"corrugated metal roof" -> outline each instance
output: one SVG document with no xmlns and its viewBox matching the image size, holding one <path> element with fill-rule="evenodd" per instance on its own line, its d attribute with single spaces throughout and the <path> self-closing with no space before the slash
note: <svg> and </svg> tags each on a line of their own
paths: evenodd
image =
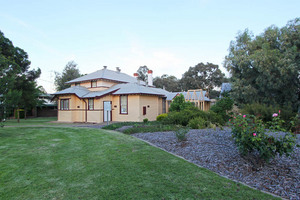
<svg viewBox="0 0 300 200">
<path fill-rule="evenodd" d="M 156 95 L 165 96 L 165 95 L 167 92 L 168 91 L 164 92 L 156 88 L 148 87 L 141 85 L 133 83 L 130 83 L 126 84 L 119 84 L 118 86 L 121 88 L 112 94 L 116 95 L 131 94 L 147 94 Z"/>
<path fill-rule="evenodd" d="M 137 83 L 138 81 L 136 78 L 127 74 L 116 71 L 114 71 L 107 69 L 103 69 L 86 75 L 72 80 L 65 83 L 70 83 L 81 82 L 90 80 L 103 79 L 113 80 L 114 81 L 128 83 Z M 145 85 L 145 82 L 141 81 L 140 80 L 140 84 Z"/>
<path fill-rule="evenodd" d="M 170 94 L 171 93 L 167 91 L 162 89 L 143 86 L 136 83 L 127 83 L 123 84 L 118 84 L 108 89 L 100 91 L 90 91 L 87 89 L 81 86 L 77 86 L 71 87 L 61 91 L 55 93 L 52 95 L 69 94 L 76 94 L 78 97 L 83 98 L 91 98 L 100 97 L 106 95 L 110 93 L 114 95 L 138 94 L 146 94 L 162 96 L 168 97 L 166 96 Z"/>
<path fill-rule="evenodd" d="M 87 88 L 80 86 L 75 86 L 68 88 L 58 92 L 57 92 L 52 95 L 68 94 L 74 94 L 81 98 L 82 97 L 90 92 Z"/>
<path fill-rule="evenodd" d="M 201 101 L 209 101 L 211 100 L 204 95 L 206 95 L 206 91 L 202 91 L 203 93 L 204 100 L 202 97 L 201 99 L 201 95 L 200 91 L 196 91 L 198 92 L 195 92 L 196 94 L 196 98 L 193 93 L 193 92 L 190 92 L 191 96 L 192 101 L 193 100 L 197 99 L 195 100 L 199 99 Z M 184 98 L 187 98 L 187 92 L 178 92 L 176 93 L 171 93 L 174 94 L 183 94 Z"/>
<path fill-rule="evenodd" d="M 221 88 L 221 93 L 231 91 L 231 83 L 222 83 Z"/>
</svg>

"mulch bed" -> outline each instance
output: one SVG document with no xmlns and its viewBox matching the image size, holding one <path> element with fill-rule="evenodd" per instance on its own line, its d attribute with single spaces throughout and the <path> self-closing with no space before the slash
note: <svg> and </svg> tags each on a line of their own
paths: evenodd
<svg viewBox="0 0 300 200">
<path fill-rule="evenodd" d="M 230 129 L 228 128 L 222 130 L 219 129 L 215 130 L 211 129 L 195 130 L 191 130 L 187 135 L 187 141 L 182 142 L 178 142 L 174 132 L 137 133 L 132 135 L 138 138 L 145 140 L 167 151 L 180 156 L 198 165 L 211 170 L 221 175 L 244 183 L 257 189 L 269 192 L 287 199 L 295 199 L 300 200 L 300 147 L 295 147 L 294 153 L 289 157 L 283 156 L 281 157 L 277 156 L 269 163 L 259 167 L 253 165 L 249 160 L 242 157 L 239 153 L 237 148 L 232 139 Z M 300 135 L 297 135 L 297 143 L 300 144 Z"/>
</svg>

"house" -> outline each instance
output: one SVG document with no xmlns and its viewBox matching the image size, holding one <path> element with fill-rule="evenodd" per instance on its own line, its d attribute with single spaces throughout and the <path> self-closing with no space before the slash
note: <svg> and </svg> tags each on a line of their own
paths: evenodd
<svg viewBox="0 0 300 200">
<path fill-rule="evenodd" d="M 148 71 L 148 84 L 137 79 L 138 74 L 136 72 L 133 77 L 127 74 L 121 72 L 119 68 L 115 71 L 110 70 L 105 67 L 103 69 L 67 82 L 71 84 L 71 87 L 61 91 L 54 93 L 54 99 L 58 101 L 58 121 L 67 122 L 79 122 L 100 123 L 108 121 L 142 121 L 146 118 L 151 121 L 155 120 L 158 115 L 168 112 L 168 106 L 173 99 L 179 93 L 172 93 L 162 89 L 153 87 L 152 69 Z"/>
</svg>

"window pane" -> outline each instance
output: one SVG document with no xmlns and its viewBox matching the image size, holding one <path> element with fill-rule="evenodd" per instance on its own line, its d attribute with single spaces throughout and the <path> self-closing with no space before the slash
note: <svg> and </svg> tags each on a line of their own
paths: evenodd
<svg viewBox="0 0 300 200">
<path fill-rule="evenodd" d="M 89 102 L 89 110 L 93 110 L 94 108 L 94 99 L 90 99 L 88 100 Z"/>
<path fill-rule="evenodd" d="M 97 87 L 97 81 L 92 81 L 91 83 L 91 87 Z"/>
<path fill-rule="evenodd" d="M 120 96 L 121 100 L 121 113 L 123 114 L 127 114 L 127 109 L 128 111 L 127 106 L 127 96 Z"/>
</svg>

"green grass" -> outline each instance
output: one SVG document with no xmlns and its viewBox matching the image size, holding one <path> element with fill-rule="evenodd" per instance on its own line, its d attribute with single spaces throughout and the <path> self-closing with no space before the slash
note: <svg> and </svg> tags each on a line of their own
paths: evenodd
<svg viewBox="0 0 300 200">
<path fill-rule="evenodd" d="M 200 168 L 188 162 L 147 144 L 133 137 L 116 132 L 98 129 L 55 127 L 35 127 L 5 127 L 0 129 L 0 199 L 276 199 L 271 196 L 219 176 L 206 169 Z"/>
<path fill-rule="evenodd" d="M 36 118 L 32 118 L 24 119 L 20 119 L 20 123 L 17 122 L 17 119 L 11 119 L 7 120 L 3 123 L 5 127 L 6 126 L 25 126 L 42 125 L 60 125 L 63 123 L 49 123 L 47 122 L 57 121 L 57 117 L 40 117 Z"/>
</svg>

